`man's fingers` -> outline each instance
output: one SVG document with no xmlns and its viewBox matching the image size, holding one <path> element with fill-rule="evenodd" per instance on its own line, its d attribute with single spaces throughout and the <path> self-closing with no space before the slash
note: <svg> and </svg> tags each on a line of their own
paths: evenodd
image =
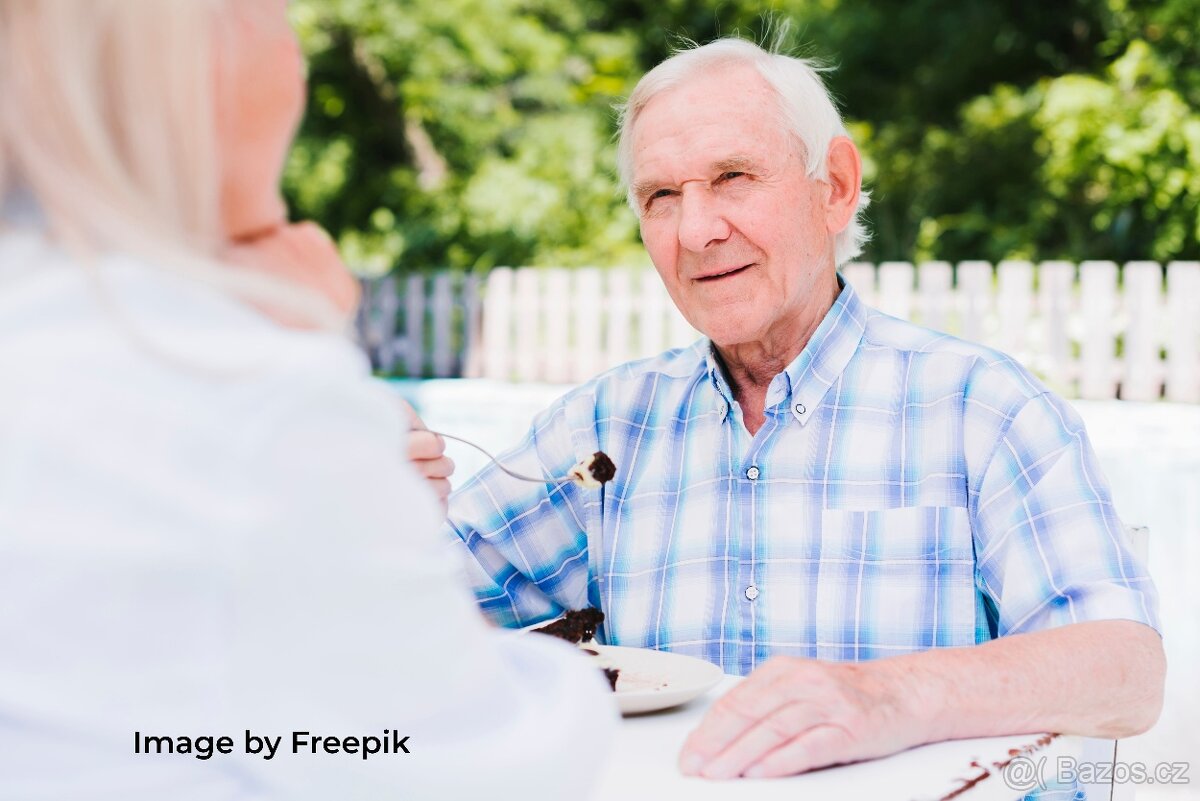
<svg viewBox="0 0 1200 801">
<path fill-rule="evenodd" d="M 755 672 L 719 699 L 706 714 L 701 723 L 688 737 L 681 752 L 679 768 L 686 775 L 698 775 L 704 766 L 759 722 L 789 700 L 774 688 L 773 676 Z"/>
<path fill-rule="evenodd" d="M 685 744 L 679 767 L 686 774 L 722 779 L 744 776 L 750 778 L 782 776 L 894 752 L 906 742 L 886 716 L 879 716 L 882 695 L 879 670 L 853 665 L 835 665 L 807 660 L 782 658 L 763 665 L 717 703 Z"/>
<path fill-rule="evenodd" d="M 845 729 L 832 724 L 818 724 L 767 754 L 741 774 L 748 778 L 772 778 L 792 775 L 827 766 L 852 761 L 860 757 L 853 753 L 854 741 Z"/>
<path fill-rule="evenodd" d="M 747 769 L 813 726 L 812 709 L 801 703 L 790 703 L 777 709 L 758 721 L 707 763 L 700 771 L 705 778 L 728 779 L 740 776 Z"/>
<path fill-rule="evenodd" d="M 726 696 L 718 700 L 708 711 L 697 728 L 690 733 L 685 741 L 680 758 L 680 770 L 686 775 L 698 775 L 702 767 L 755 724 L 758 718 L 728 700 Z"/>
</svg>

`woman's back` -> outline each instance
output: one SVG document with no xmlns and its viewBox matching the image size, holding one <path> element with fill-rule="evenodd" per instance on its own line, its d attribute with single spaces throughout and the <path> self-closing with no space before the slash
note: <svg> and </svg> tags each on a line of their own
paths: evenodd
<svg viewBox="0 0 1200 801">
<path fill-rule="evenodd" d="M 0 235 L 0 701 L 0 798 L 463 798 L 480 795 L 560 798 L 592 773 L 614 714 L 599 677 L 556 643 L 533 642 L 491 630 L 481 620 L 461 578 L 458 553 L 436 539 L 437 509 L 432 496 L 403 459 L 406 431 L 388 389 L 370 378 L 363 357 L 336 334 L 289 330 L 215 291 L 119 257 L 78 264 L 32 233 Z M 306 745 L 293 754 L 293 731 L 324 737 L 384 737 L 384 730 L 403 732 L 409 754 L 334 754 Z M 197 747 L 193 738 L 229 736 L 231 754 L 147 756 L 145 737 L 173 737 L 172 747 Z M 245 753 L 247 733 L 281 739 L 274 758 Z"/>
</svg>

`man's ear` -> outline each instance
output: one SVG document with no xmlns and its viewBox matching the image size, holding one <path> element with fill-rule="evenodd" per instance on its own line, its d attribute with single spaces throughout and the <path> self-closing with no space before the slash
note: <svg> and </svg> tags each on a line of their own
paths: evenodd
<svg viewBox="0 0 1200 801">
<path fill-rule="evenodd" d="M 830 232 L 836 234 L 845 229 L 851 222 L 858 206 L 861 189 L 862 166 L 860 157 L 856 147 L 848 137 L 838 136 L 830 142 L 827 153 L 826 162 L 828 176 L 827 181 L 830 188 L 826 211 L 826 220 Z"/>
</svg>

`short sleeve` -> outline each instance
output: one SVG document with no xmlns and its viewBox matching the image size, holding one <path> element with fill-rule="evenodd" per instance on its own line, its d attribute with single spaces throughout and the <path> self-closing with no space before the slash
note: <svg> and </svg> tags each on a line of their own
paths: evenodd
<svg viewBox="0 0 1200 801">
<path fill-rule="evenodd" d="M 1047 629 L 1078 622 L 1119 619 L 1138 621 L 1159 630 L 1157 595 L 1145 565 L 1134 554 L 1112 502 L 1111 495 L 1081 420 L 1066 402 L 1047 392 L 1031 397 L 1015 411 L 999 435 L 973 497 L 972 517 L 979 584 L 997 609 L 999 635 Z"/>
</svg>

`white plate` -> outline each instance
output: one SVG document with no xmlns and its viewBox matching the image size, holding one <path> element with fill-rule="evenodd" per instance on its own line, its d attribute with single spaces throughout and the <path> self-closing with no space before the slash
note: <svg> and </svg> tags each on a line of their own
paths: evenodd
<svg viewBox="0 0 1200 801">
<path fill-rule="evenodd" d="M 661 710 L 682 704 L 703 694 L 720 682 L 724 675 L 718 666 L 700 659 L 684 655 L 650 649 L 589 644 L 582 646 L 597 651 L 600 655 L 597 659 L 602 665 L 619 669 L 615 695 L 622 714 L 633 714 Z"/>
</svg>

